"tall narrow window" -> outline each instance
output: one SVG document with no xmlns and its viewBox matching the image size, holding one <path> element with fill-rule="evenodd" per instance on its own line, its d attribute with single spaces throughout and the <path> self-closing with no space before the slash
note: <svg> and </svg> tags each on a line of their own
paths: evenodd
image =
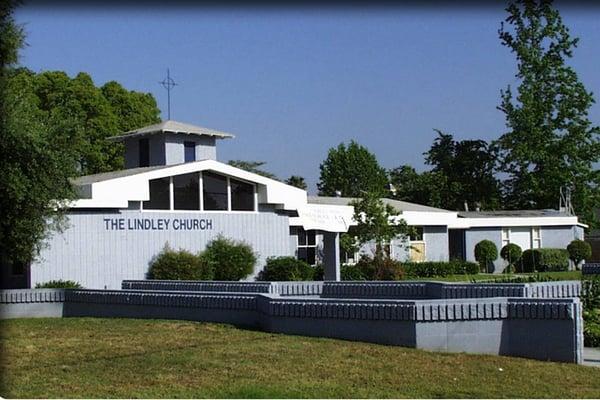
<svg viewBox="0 0 600 400">
<path fill-rule="evenodd" d="M 298 240 L 297 251 L 297 258 L 306 262 L 310 265 L 316 265 L 316 230 L 310 230 L 306 231 L 302 228 L 298 228 L 298 232 L 297 236 Z"/>
<path fill-rule="evenodd" d="M 149 166 L 149 139 L 147 138 L 143 138 L 139 140 L 139 166 L 141 167 L 145 167 Z"/>
<path fill-rule="evenodd" d="M 174 206 L 174 210 L 200 210 L 199 181 L 199 173 L 191 173 L 188 174 L 173 176 Z"/>
<path fill-rule="evenodd" d="M 541 248 L 541 232 L 539 227 L 532 227 L 532 248 Z"/>
<path fill-rule="evenodd" d="M 191 162 L 196 161 L 196 157 L 195 146 L 196 146 L 195 142 L 185 141 L 184 144 L 184 162 Z"/>
<path fill-rule="evenodd" d="M 203 198 L 204 210 L 228 210 L 228 196 L 227 181 L 226 177 L 209 172 L 203 172 L 202 179 L 203 177 Z"/>
<path fill-rule="evenodd" d="M 170 177 L 157 179 L 151 180 L 150 179 L 149 183 L 150 201 L 143 201 L 143 209 L 150 210 L 170 210 Z"/>
<path fill-rule="evenodd" d="M 231 206 L 232 210 L 239 211 L 254 211 L 255 207 L 254 202 L 254 187 L 253 185 L 230 178 L 231 194 Z"/>
<path fill-rule="evenodd" d="M 510 243 L 510 228 L 502 228 L 502 247 Z"/>
</svg>

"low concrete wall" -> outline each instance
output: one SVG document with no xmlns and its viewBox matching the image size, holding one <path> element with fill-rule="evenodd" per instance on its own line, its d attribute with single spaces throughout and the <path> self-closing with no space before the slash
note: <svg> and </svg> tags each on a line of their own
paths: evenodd
<svg viewBox="0 0 600 400">
<path fill-rule="evenodd" d="M 122 289 L 155 290 L 182 291 L 223 292 L 277 294 L 282 296 L 315 295 L 319 295 L 322 293 L 323 281 L 303 281 L 259 282 L 207 281 L 183 281 L 161 280 L 126 280 L 122 282 Z"/>
<path fill-rule="evenodd" d="M 14 290 L 4 290 L 0 291 L 0 319 L 22 318 L 41 317 L 62 317 L 63 313 L 63 304 L 65 296 L 65 289 L 16 289 Z"/>
<path fill-rule="evenodd" d="M 600 275 L 600 263 L 585 263 L 582 267 L 582 274 L 585 275 Z"/>
<path fill-rule="evenodd" d="M 322 297 L 329 298 L 365 298 L 388 299 L 455 299 L 501 297 L 550 298 L 564 298 L 579 297 L 581 292 L 581 281 L 538 282 L 532 283 L 475 283 L 471 284 L 436 282 L 368 282 L 364 281 L 346 282 L 334 282 L 326 281 L 323 285 Z"/>
<path fill-rule="evenodd" d="M 1 305 L 30 305 L 51 304 L 60 311 L 53 315 L 38 315 L 35 309 L 29 307 L 30 316 L 22 312 L 18 316 L 108 317 L 173 319 L 227 323 L 273 332 L 345 339 L 406 346 L 429 350 L 494 354 L 577 363 L 582 362 L 583 328 L 581 302 L 576 298 L 555 299 L 494 297 L 471 299 L 421 299 L 417 300 L 320 298 L 313 296 L 282 297 L 278 294 L 218 292 L 122 290 L 34 290 L 0 292 Z M 418 284 L 412 289 L 421 294 L 426 293 Z"/>
</svg>

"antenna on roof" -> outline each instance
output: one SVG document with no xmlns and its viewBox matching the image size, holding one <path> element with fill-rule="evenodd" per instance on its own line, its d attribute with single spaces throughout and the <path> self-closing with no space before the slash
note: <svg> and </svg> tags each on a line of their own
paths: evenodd
<svg viewBox="0 0 600 400">
<path fill-rule="evenodd" d="M 560 188 L 559 211 L 567 213 L 567 215 L 575 215 L 574 210 L 572 205 L 571 196 L 571 188 L 567 186 L 561 186 Z"/>
<path fill-rule="evenodd" d="M 167 91 L 168 97 L 168 120 L 172 119 L 171 118 L 170 111 L 170 92 L 174 87 L 174 86 L 178 85 L 170 76 L 170 71 L 171 70 L 167 69 L 167 76 L 163 81 L 159 82 Z"/>
</svg>

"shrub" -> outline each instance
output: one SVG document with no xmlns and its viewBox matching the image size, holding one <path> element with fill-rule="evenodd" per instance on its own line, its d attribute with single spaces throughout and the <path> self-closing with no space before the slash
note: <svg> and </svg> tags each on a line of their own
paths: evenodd
<svg viewBox="0 0 600 400">
<path fill-rule="evenodd" d="M 569 258 L 572 260 L 576 267 L 580 264 L 582 260 L 590 259 L 592 255 L 592 249 L 590 244 L 584 241 L 578 239 L 571 241 L 569 245 L 567 246 L 567 250 L 569 254 Z"/>
<path fill-rule="evenodd" d="M 500 256 L 509 263 L 508 267 L 506 268 L 505 272 L 509 272 L 511 273 L 515 271 L 515 266 L 521 258 L 522 252 L 521 247 L 513 243 L 509 243 L 502 248 L 500 252 Z"/>
<path fill-rule="evenodd" d="M 429 261 L 416 263 L 417 262 L 407 262 L 402 264 L 408 276 L 416 278 L 441 277 L 458 274 L 468 274 L 470 275 L 479 273 L 479 265 L 476 263 L 459 260 L 452 260 L 448 262 L 433 262 Z"/>
<path fill-rule="evenodd" d="M 489 265 L 495 261 L 498 257 L 498 251 L 496 246 L 493 241 L 487 240 L 483 240 L 476 244 L 474 251 L 475 259 L 479 262 L 481 271 L 487 271 Z"/>
<path fill-rule="evenodd" d="M 377 258 L 377 256 L 374 260 L 375 266 L 375 270 L 374 279 L 377 280 L 393 281 L 402 280 L 405 278 L 405 272 L 403 267 L 401 263 L 389 257 L 383 257 Z"/>
<path fill-rule="evenodd" d="M 256 279 L 259 281 L 302 281 L 313 280 L 315 273 L 315 269 L 305 262 L 294 257 L 272 257 L 268 258 L 265 266 Z"/>
<path fill-rule="evenodd" d="M 43 283 L 37 283 L 35 287 L 36 289 L 45 288 L 57 288 L 78 289 L 83 288 L 81 284 L 77 282 L 69 280 L 53 280 Z"/>
<path fill-rule="evenodd" d="M 584 345 L 590 347 L 600 347 L 600 278 L 596 277 L 596 278 L 582 280 L 582 289 L 581 300 L 583 308 L 584 328 Z"/>
<path fill-rule="evenodd" d="M 312 279 L 316 281 L 320 281 L 324 280 L 324 266 L 321 264 L 317 264 L 314 268 L 314 272 L 313 277 Z"/>
<path fill-rule="evenodd" d="M 372 277 L 367 277 L 363 270 L 362 270 L 358 264 L 350 265 L 351 264 L 346 264 L 341 266 L 341 280 L 346 281 L 372 280 Z"/>
<path fill-rule="evenodd" d="M 397 261 L 385 256 L 374 257 L 374 258 L 364 255 L 363 255 L 354 267 L 355 268 L 346 267 L 345 275 L 349 278 L 348 274 L 351 275 L 349 280 L 400 280 L 404 279 L 404 269 L 399 261 Z"/>
<path fill-rule="evenodd" d="M 148 274 L 148 278 L 152 279 L 171 280 L 211 280 L 214 274 L 207 262 L 203 260 L 201 256 L 193 254 L 188 251 L 182 249 L 175 251 L 166 245 L 162 251 L 151 261 Z"/>
<path fill-rule="evenodd" d="M 202 254 L 202 258 L 206 261 L 213 271 L 215 280 L 236 281 L 245 278 L 253 272 L 257 260 L 256 255 L 248 244 L 229 239 L 222 236 L 219 236 L 209 243 Z"/>
<path fill-rule="evenodd" d="M 569 264 L 569 258 L 568 251 L 564 249 L 546 248 L 542 248 L 540 249 L 529 249 L 524 251 L 521 258 L 522 261 L 517 272 L 534 272 L 567 271 Z"/>
</svg>

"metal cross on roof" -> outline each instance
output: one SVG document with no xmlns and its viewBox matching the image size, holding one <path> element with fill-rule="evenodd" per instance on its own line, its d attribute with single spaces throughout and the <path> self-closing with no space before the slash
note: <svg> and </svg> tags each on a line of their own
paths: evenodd
<svg viewBox="0 0 600 400">
<path fill-rule="evenodd" d="M 170 76 L 170 71 L 171 70 L 167 69 L 167 76 L 163 81 L 159 82 L 167 91 L 168 97 L 168 120 L 172 119 L 171 118 L 170 113 L 170 92 L 177 84 Z"/>
</svg>

